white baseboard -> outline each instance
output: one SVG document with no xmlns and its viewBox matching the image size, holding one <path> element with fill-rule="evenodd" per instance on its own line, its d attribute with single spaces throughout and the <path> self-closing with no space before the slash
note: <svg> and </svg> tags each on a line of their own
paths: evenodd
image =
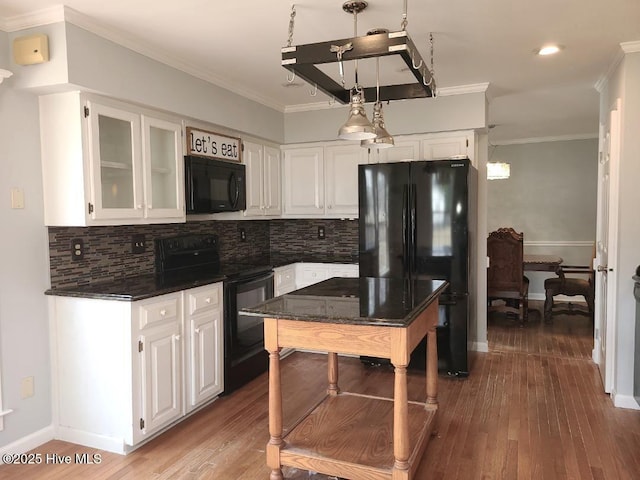
<svg viewBox="0 0 640 480">
<path fill-rule="evenodd" d="M 469 351 L 474 351 L 487 353 L 489 350 L 487 341 L 483 341 L 485 342 L 470 342 L 468 346 Z"/>
<path fill-rule="evenodd" d="M 637 410 L 640 410 L 640 406 L 633 396 L 629 395 L 622 395 L 612 392 L 611 397 L 612 395 L 613 402 L 615 407 L 622 408 Z"/>
<path fill-rule="evenodd" d="M 21 438 L 13 443 L 0 447 L 0 455 L 9 454 L 22 454 L 34 449 L 54 439 L 55 430 L 52 424 L 47 427 Z M 4 462 L 0 462 L 1 465 Z"/>
<path fill-rule="evenodd" d="M 90 432 L 82 431 L 66 427 L 59 426 L 57 429 L 56 439 L 71 443 L 72 443 L 123 455 L 128 453 L 130 447 L 126 446 L 123 440 L 96 434 Z"/>
</svg>

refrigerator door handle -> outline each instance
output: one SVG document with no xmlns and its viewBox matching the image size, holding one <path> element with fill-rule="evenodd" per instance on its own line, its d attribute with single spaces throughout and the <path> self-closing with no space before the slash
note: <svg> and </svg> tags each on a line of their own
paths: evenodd
<svg viewBox="0 0 640 480">
<path fill-rule="evenodd" d="M 409 258 L 411 273 L 416 273 L 417 269 L 415 264 L 417 256 L 416 225 L 416 210 L 417 206 L 416 199 L 416 185 L 410 183 L 409 188 L 409 251 L 410 249 Z"/>
<path fill-rule="evenodd" d="M 402 264 L 405 276 L 408 272 L 409 261 L 408 256 L 408 216 L 409 198 L 408 185 L 403 186 L 402 221 Z"/>
</svg>

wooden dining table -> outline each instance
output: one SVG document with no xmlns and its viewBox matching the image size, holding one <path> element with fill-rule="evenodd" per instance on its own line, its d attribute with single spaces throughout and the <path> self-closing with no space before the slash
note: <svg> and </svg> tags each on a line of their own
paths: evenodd
<svg viewBox="0 0 640 480">
<path fill-rule="evenodd" d="M 561 257 L 553 255 L 535 254 L 524 254 L 523 259 L 524 271 L 544 271 L 555 272 L 558 267 L 564 261 Z"/>
</svg>

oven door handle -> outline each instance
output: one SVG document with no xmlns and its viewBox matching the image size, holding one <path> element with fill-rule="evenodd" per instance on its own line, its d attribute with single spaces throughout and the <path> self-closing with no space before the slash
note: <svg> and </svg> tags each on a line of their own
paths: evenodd
<svg viewBox="0 0 640 480">
<path fill-rule="evenodd" d="M 244 284 L 248 284 L 262 281 L 267 280 L 274 277 L 273 271 L 266 273 L 262 272 L 252 275 L 248 276 L 244 276 L 241 278 L 228 279 L 226 282 L 230 285 Z"/>
</svg>

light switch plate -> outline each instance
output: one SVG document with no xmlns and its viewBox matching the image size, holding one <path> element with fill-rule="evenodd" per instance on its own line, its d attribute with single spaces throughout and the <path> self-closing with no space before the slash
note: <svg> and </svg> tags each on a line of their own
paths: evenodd
<svg viewBox="0 0 640 480">
<path fill-rule="evenodd" d="M 11 188 L 11 209 L 24 209 L 24 193 L 22 189 L 18 188 Z"/>
<path fill-rule="evenodd" d="M 21 386 L 21 398 L 23 399 L 31 397 L 34 395 L 34 377 L 30 376 L 22 379 Z"/>
</svg>

